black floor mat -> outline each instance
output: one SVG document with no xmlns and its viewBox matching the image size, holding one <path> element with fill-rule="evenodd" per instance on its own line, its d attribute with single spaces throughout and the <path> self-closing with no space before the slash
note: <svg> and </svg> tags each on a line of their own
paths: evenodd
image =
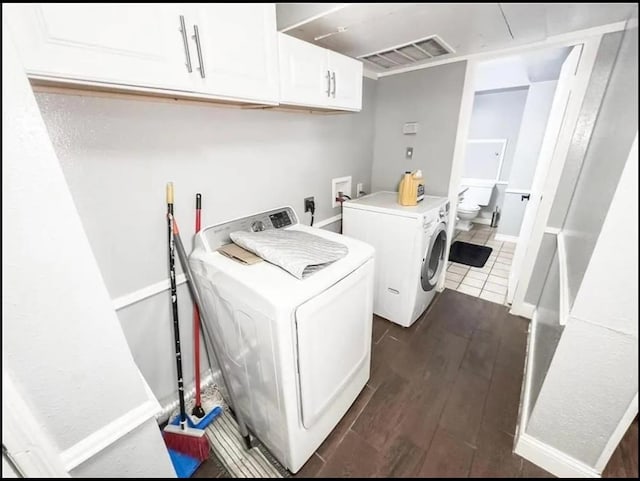
<svg viewBox="0 0 640 481">
<path fill-rule="evenodd" d="M 454 241 L 450 248 L 449 261 L 472 266 L 475 267 L 483 267 L 492 251 L 492 248 L 460 241 Z"/>
</svg>

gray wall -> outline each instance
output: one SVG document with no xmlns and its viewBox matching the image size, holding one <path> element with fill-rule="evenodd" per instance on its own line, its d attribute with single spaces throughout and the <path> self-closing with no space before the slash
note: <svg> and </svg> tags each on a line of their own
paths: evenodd
<svg viewBox="0 0 640 481">
<path fill-rule="evenodd" d="M 509 189 L 529 189 L 532 184 L 544 135 L 556 88 L 557 79 L 543 82 L 535 82 L 530 85 L 524 110 L 509 177 Z"/>
<path fill-rule="evenodd" d="M 508 181 L 515 152 L 528 93 L 528 87 L 479 92 L 475 93 L 473 108 L 469 130 L 469 139 L 488 139 L 507 138 L 507 143 L 500 177 L 501 181 Z"/>
<path fill-rule="evenodd" d="M 375 128 L 372 179 L 372 191 L 385 190 L 397 191 L 403 172 L 422 169 L 425 181 L 425 190 L 428 195 L 446 196 L 448 192 L 461 100 L 467 62 L 458 62 L 382 78 L 378 82 L 376 99 Z M 405 122 L 419 122 L 419 132 L 414 135 L 402 135 L 402 128 Z M 405 159 L 405 149 L 408 145 L 414 148 L 413 159 Z"/>
<path fill-rule="evenodd" d="M 509 177 L 518 139 L 518 135 L 527 98 L 528 87 L 517 87 L 506 89 L 476 92 L 474 100 L 468 139 L 490 139 L 507 138 L 507 143 L 501 171 L 500 180 L 507 182 Z M 488 205 L 482 208 L 479 214 L 480 217 L 490 218 L 496 205 L 502 208 L 505 194 L 506 185 L 498 184 L 494 190 Z"/>
<path fill-rule="evenodd" d="M 310 222 L 310 215 L 303 212 L 303 197 L 316 196 L 316 222 L 339 214 L 339 209 L 331 206 L 331 178 L 352 175 L 353 187 L 360 181 L 369 192 L 374 126 L 373 109 L 376 81 L 364 79 L 363 112 L 326 115 L 217 107 L 205 104 L 197 105 L 38 93 L 37 99 L 95 256 L 111 298 L 117 298 L 168 278 L 166 234 L 165 184 L 174 181 L 176 215 L 188 249 L 194 232 L 194 196 L 197 191 L 203 194 L 202 224 L 206 225 L 284 205 L 292 205 L 305 225 Z M 176 396 L 171 320 L 168 291 L 117 311 L 119 318 L 135 360 L 157 397 L 164 403 Z M 182 338 L 191 340 L 191 304 L 186 284 L 178 289 Z M 185 378 L 191 386 L 193 374 L 191 341 L 183 343 Z"/>
</svg>

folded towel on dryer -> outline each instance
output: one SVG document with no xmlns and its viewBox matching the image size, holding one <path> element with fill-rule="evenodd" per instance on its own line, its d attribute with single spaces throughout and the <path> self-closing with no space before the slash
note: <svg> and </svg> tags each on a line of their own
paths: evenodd
<svg viewBox="0 0 640 481">
<path fill-rule="evenodd" d="M 267 261 L 280 267 L 299 279 L 303 279 L 345 256 L 348 252 L 348 248 L 343 244 L 325 239 L 319 236 L 296 230 L 274 229 L 257 232 L 237 231 L 230 234 L 231 240 L 243 248 L 257 255 Z"/>
</svg>

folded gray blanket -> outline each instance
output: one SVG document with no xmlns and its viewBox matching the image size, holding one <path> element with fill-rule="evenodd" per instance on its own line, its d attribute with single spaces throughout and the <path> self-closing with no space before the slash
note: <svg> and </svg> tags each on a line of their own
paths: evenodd
<svg viewBox="0 0 640 481">
<path fill-rule="evenodd" d="M 299 279 L 303 279 L 341 258 L 348 254 L 348 249 L 345 245 L 305 232 L 292 230 L 276 229 L 257 232 L 236 231 L 230 234 L 231 240 L 243 248 L 280 267 Z"/>
</svg>

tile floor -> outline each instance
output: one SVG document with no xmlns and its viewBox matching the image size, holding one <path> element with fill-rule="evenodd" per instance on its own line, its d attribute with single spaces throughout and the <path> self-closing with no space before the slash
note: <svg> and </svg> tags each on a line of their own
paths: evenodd
<svg viewBox="0 0 640 481">
<path fill-rule="evenodd" d="M 454 290 L 500 304 L 505 304 L 508 280 L 512 260 L 516 245 L 515 243 L 495 241 L 496 229 L 486 225 L 476 224 L 473 229 L 467 232 L 459 231 L 454 240 L 492 247 L 493 251 L 484 266 L 479 268 L 453 262 L 449 262 L 445 279 L 445 287 Z"/>
</svg>

